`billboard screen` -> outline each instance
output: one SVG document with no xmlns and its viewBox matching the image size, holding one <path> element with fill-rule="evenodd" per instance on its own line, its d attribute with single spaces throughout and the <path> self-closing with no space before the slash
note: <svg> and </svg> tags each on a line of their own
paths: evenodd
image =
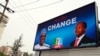
<svg viewBox="0 0 100 56">
<path fill-rule="evenodd" d="M 35 41 L 34 45 L 33 50 L 38 50 L 36 51 L 43 50 L 58 49 L 74 48 L 86 47 L 97 46 L 97 22 L 96 15 L 95 2 L 94 2 L 92 3 L 91 3 L 87 5 L 72 11 L 68 13 L 66 13 L 57 17 L 54 18 L 45 22 L 38 24 L 37 32 L 36 34 Z"/>
</svg>

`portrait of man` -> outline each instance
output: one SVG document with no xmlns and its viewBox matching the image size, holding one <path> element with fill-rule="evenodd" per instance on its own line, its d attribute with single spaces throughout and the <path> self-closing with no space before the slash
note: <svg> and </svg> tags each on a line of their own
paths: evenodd
<svg viewBox="0 0 100 56">
<path fill-rule="evenodd" d="M 87 36 L 86 33 L 87 26 L 86 22 L 78 22 L 76 25 L 75 32 L 76 38 L 71 44 L 72 47 L 78 47 L 89 46 L 89 43 L 90 44 L 94 42 L 94 40 Z M 88 44 L 88 45 L 87 45 L 87 44 Z"/>
<path fill-rule="evenodd" d="M 49 45 L 45 43 L 46 35 L 46 29 L 42 29 L 40 36 L 40 39 L 38 40 L 40 40 L 38 44 L 36 46 L 35 44 L 35 49 L 42 49 L 40 50 L 45 49 L 49 49 L 51 47 Z"/>
</svg>

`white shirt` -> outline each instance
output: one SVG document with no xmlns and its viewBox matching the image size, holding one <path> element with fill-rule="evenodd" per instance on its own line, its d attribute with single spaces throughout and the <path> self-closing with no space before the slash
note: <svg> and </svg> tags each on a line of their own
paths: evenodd
<svg viewBox="0 0 100 56">
<path fill-rule="evenodd" d="M 82 36 L 75 38 L 77 39 L 78 38 L 79 39 L 77 43 L 78 46 L 80 42 L 85 35 L 84 33 L 83 35 L 80 35 Z"/>
<path fill-rule="evenodd" d="M 44 49 L 50 49 L 50 46 L 49 45 L 44 43 L 43 46 L 40 46 L 40 44 L 35 45 L 35 48 L 36 50 L 41 49 L 41 50 Z"/>
</svg>

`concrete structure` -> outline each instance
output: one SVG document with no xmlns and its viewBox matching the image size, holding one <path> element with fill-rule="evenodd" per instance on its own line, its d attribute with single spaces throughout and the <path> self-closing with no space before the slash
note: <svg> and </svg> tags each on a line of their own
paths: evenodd
<svg viewBox="0 0 100 56">
<path fill-rule="evenodd" d="M 4 14 L 2 21 L 1 19 L 0 28 L 0 39 L 1 37 L 1 36 L 7 23 L 8 23 L 8 17 L 5 15 Z M 1 14 L 2 14 L 0 11 L 0 16 L 1 18 Z"/>
<path fill-rule="evenodd" d="M 1 46 L 0 48 L 0 52 L 4 53 L 5 55 L 9 55 L 10 56 L 12 53 L 12 47 L 8 46 Z"/>
<path fill-rule="evenodd" d="M 72 49 L 68 49 L 56 50 L 42 51 L 41 55 L 40 56 L 100 56 L 100 47 L 93 47 L 89 48 L 82 48 Z M 38 56 L 40 55 L 38 54 L 34 56 Z M 37 51 L 36 53 L 38 53 Z"/>
<path fill-rule="evenodd" d="M 12 52 L 12 47 L 8 46 L 1 46 L 0 49 L 0 53 L 1 51 L 4 55 L 8 55 L 11 56 Z"/>
<path fill-rule="evenodd" d="M 12 51 L 13 53 L 12 47 L 8 46 L 1 46 L 0 49 L 0 53 L 1 51 L 4 55 L 8 56 L 12 56 Z M 19 49 L 18 52 L 17 56 L 23 56 L 23 51 L 22 53 Z"/>
</svg>

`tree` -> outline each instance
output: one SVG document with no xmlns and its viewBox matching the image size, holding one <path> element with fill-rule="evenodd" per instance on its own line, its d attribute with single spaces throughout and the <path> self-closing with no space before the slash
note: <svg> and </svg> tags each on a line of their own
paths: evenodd
<svg viewBox="0 0 100 56">
<path fill-rule="evenodd" d="M 33 56 L 32 52 L 30 55 L 31 56 Z"/>
<path fill-rule="evenodd" d="M 29 56 L 28 52 L 26 52 L 22 55 L 25 56 Z"/>
<path fill-rule="evenodd" d="M 0 52 L 0 56 L 4 56 L 4 54 Z"/>
<path fill-rule="evenodd" d="M 20 47 L 22 47 L 21 41 L 22 39 L 23 34 L 22 36 L 21 34 L 20 38 L 15 40 L 13 48 L 12 47 L 13 52 L 12 56 L 17 56 L 18 55 L 18 51 Z"/>
</svg>

